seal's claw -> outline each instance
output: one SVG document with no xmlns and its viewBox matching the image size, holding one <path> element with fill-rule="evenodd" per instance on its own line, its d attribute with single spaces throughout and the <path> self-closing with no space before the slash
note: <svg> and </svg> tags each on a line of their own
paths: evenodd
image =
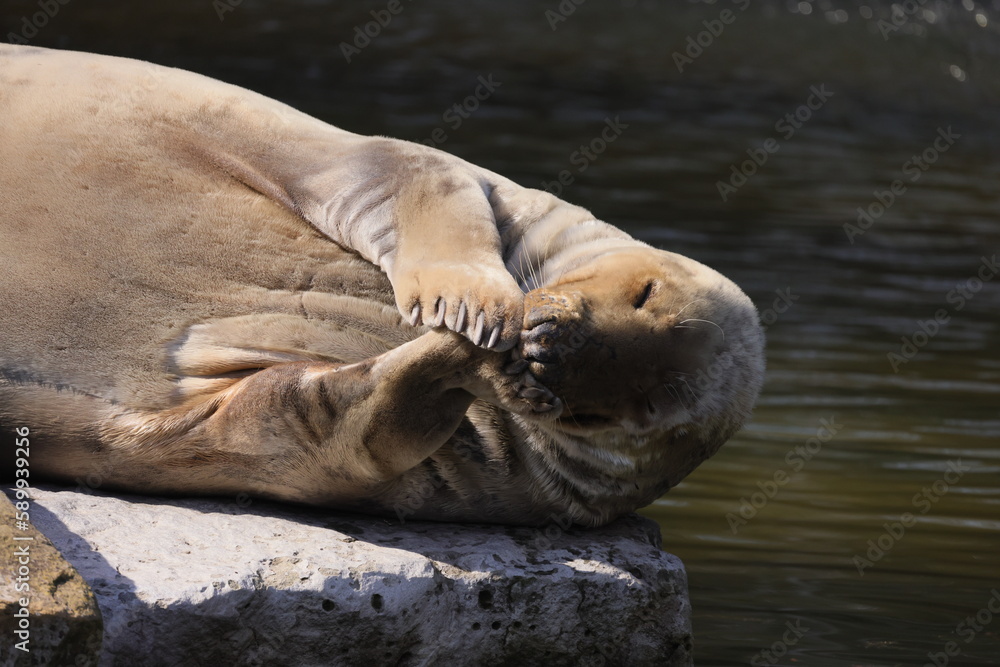
<svg viewBox="0 0 1000 667">
<path fill-rule="evenodd" d="M 492 331 L 487 342 L 486 347 L 492 349 L 496 344 L 499 338 L 500 333 L 502 328 L 502 324 L 498 324 Z"/>
<path fill-rule="evenodd" d="M 562 400 L 555 396 L 552 401 L 548 403 L 540 403 L 534 406 L 534 411 L 541 413 L 551 413 L 549 416 L 557 418 L 562 411 L 563 405 Z"/>
<path fill-rule="evenodd" d="M 447 302 L 443 299 L 438 299 L 436 307 L 436 316 L 432 326 L 439 327 L 443 325 L 445 320 L 447 306 Z"/>
<path fill-rule="evenodd" d="M 479 346 L 483 338 L 485 319 L 485 312 L 480 311 L 477 318 L 475 328 L 470 337 L 470 339 L 475 345 Z"/>
<path fill-rule="evenodd" d="M 523 389 L 518 392 L 518 396 L 522 398 L 530 399 L 543 398 L 541 397 L 551 398 L 552 394 L 547 390 L 537 387 L 529 387 Z"/>
<path fill-rule="evenodd" d="M 546 419 L 558 417 L 562 410 L 562 401 L 549 390 L 540 386 L 522 388 L 518 393 L 518 397 L 528 402 L 532 413 L 540 416 L 544 415 Z M 530 374 L 525 374 L 525 378 L 530 377 Z"/>
<path fill-rule="evenodd" d="M 555 396 L 553 392 L 539 382 L 528 369 L 528 362 L 522 359 L 513 362 L 506 367 L 504 371 L 517 371 L 519 375 L 515 381 L 515 389 L 517 398 L 526 401 L 532 413 L 548 418 L 559 414 L 562 404 L 559 398 Z"/>
<path fill-rule="evenodd" d="M 496 352 L 509 350 L 519 342 L 523 315 L 524 293 L 498 257 L 494 257 L 492 251 L 485 258 L 476 252 L 457 260 L 435 257 L 429 252 L 401 259 L 387 270 L 401 315 L 434 328 L 443 327 L 463 335 L 478 347 Z M 414 304 L 419 304 L 420 310 L 417 316 L 413 315 Z"/>
<path fill-rule="evenodd" d="M 531 361 L 519 357 L 513 350 L 508 354 L 497 354 L 480 347 L 480 365 L 471 377 L 476 381 L 467 387 L 471 393 L 515 414 L 547 421 L 559 415 L 562 404 L 552 391 L 536 379 L 531 372 Z M 495 338 L 494 334 L 497 329 L 491 329 L 489 338 Z"/>
<path fill-rule="evenodd" d="M 411 326 L 417 326 L 420 320 L 420 304 L 418 303 L 413 306 L 410 316 L 409 322 Z"/>
</svg>

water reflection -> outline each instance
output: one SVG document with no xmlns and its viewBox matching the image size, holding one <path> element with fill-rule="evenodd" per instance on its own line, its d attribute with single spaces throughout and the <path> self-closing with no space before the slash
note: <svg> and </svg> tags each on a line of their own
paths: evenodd
<svg viewBox="0 0 1000 667">
<path fill-rule="evenodd" d="M 348 64 L 339 46 L 379 3 L 350 6 L 314 1 L 268 3 L 245 1 L 220 22 L 208 2 L 157 4 L 98 2 L 69 4 L 34 42 L 139 57 L 201 71 L 270 94 L 350 130 L 424 141 L 437 127 L 448 127 L 442 148 L 534 187 L 574 169 L 563 196 L 651 242 L 715 266 L 744 287 L 768 318 L 769 373 L 753 424 L 681 485 L 644 512 L 662 524 L 665 547 L 681 556 L 689 569 L 699 665 L 770 664 L 763 650 L 785 642 L 779 664 L 852 665 L 922 664 L 956 640 L 962 651 L 950 664 L 990 664 L 1000 658 L 1000 618 L 982 626 L 967 643 L 959 624 L 985 607 L 1000 582 L 1000 339 L 1000 276 L 977 275 L 1000 248 L 998 216 L 998 10 L 996 1 L 928 2 L 906 15 L 884 2 L 752 2 L 680 73 L 672 55 L 735 3 L 587 2 L 552 30 L 544 12 L 558 3 L 441 2 L 431 6 L 410 5 Z M 455 129 L 442 115 L 475 91 L 478 77 L 492 75 L 501 85 Z M 629 127 L 580 171 L 570 157 L 615 117 Z M 772 136 L 781 144 L 724 202 L 718 187 Z M 960 136 L 914 181 L 903 166 L 950 127 Z M 834 94 L 787 138 L 775 125 L 803 104 L 818 84 Z M 844 230 L 897 179 L 907 187 L 861 235 Z M 823 419 L 842 426 L 800 465 L 785 458 L 816 436 Z M 890 362 L 942 308 L 947 316 L 904 363 Z M 899 537 L 882 535 L 908 511 L 914 520 Z M 978 278 L 982 283 L 959 302 L 948 295 Z M 963 468 L 937 489 L 950 465 Z M 0 15 L 18 21 L 19 11 L 4 7 Z M 746 520 L 734 530 L 727 514 Z M 927 488 L 936 499 L 918 501 Z"/>
</svg>

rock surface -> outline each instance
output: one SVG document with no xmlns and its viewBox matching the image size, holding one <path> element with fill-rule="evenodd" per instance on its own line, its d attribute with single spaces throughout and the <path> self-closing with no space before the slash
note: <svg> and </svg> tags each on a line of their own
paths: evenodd
<svg viewBox="0 0 1000 667">
<path fill-rule="evenodd" d="M 104 495 L 44 487 L 35 489 L 31 518 L 91 585 L 104 616 L 105 634 L 101 665 L 296 665 L 691 665 L 690 609 L 684 568 L 678 558 L 662 551 L 656 523 L 633 515 L 599 530 L 540 529 L 393 521 L 259 502 L 247 507 L 223 500 L 172 500 Z"/>
<path fill-rule="evenodd" d="M 29 521 L 21 523 L 18 517 L 22 517 L 4 494 L 0 492 L 0 544 L 4 552 L 0 557 L 0 664 L 6 667 L 76 665 L 96 664 L 102 641 L 102 620 L 95 597 L 85 581 L 52 544 Z"/>
</svg>

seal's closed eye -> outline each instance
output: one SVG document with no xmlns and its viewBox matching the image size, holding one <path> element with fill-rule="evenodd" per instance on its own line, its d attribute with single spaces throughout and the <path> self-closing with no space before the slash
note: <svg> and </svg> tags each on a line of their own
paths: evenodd
<svg viewBox="0 0 1000 667">
<path fill-rule="evenodd" d="M 636 310 L 642 308 L 649 298 L 652 293 L 655 286 L 655 281 L 650 280 L 636 298 L 633 302 L 633 306 Z"/>
</svg>

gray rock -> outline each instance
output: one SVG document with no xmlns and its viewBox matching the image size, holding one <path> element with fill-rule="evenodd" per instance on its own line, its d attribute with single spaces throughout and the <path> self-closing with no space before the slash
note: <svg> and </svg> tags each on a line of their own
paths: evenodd
<svg viewBox="0 0 1000 667">
<path fill-rule="evenodd" d="M 75 567 L 95 592 L 106 625 L 101 665 L 297 665 L 691 665 L 690 609 L 685 571 L 679 559 L 661 550 L 657 525 L 634 514 L 601 529 L 542 529 L 409 522 L 404 525 L 380 519 L 257 502 L 249 506 L 218 500 L 119 497 L 45 487 L 36 489 L 31 518 Z"/>
</svg>

